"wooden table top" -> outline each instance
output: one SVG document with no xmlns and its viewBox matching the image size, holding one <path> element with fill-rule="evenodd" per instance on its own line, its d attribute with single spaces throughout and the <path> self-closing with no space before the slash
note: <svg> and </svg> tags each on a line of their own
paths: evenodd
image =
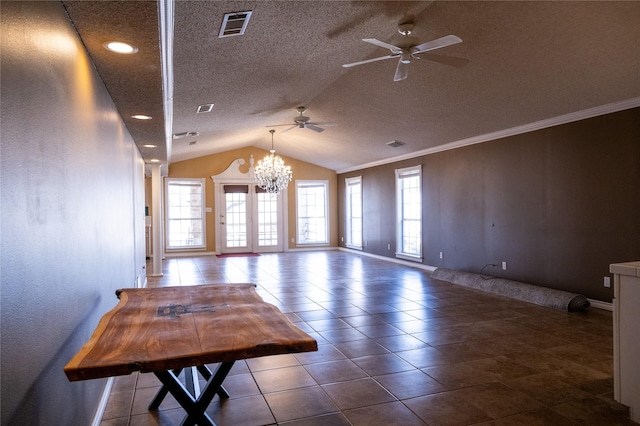
<svg viewBox="0 0 640 426">
<path fill-rule="evenodd" d="M 118 290 L 119 303 L 102 317 L 91 338 L 69 362 L 63 369 L 69 380 L 74 381 L 124 375 L 137 371 L 145 372 L 164 371 L 198 365 L 244 359 L 268 355 L 313 351 L 317 350 L 317 341 L 297 327 L 275 306 L 265 302 L 256 292 L 254 284 L 213 284 L 205 285 Z"/>
</svg>

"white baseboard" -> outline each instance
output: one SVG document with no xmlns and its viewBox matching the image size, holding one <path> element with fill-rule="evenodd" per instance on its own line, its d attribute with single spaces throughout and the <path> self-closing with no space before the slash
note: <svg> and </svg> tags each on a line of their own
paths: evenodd
<svg viewBox="0 0 640 426">
<path fill-rule="evenodd" d="M 365 252 L 359 250 L 342 247 L 338 247 L 338 250 L 353 253 L 351 254 L 361 255 L 377 259 L 391 262 L 414 268 L 421 269 L 431 272 L 438 268 L 436 267 L 416 262 L 407 261 L 400 259 L 377 255 Z"/>
<path fill-rule="evenodd" d="M 94 418 L 92 422 L 92 426 L 99 426 L 101 422 L 110 394 L 111 389 L 114 381 L 114 377 L 109 377 L 106 384 L 98 407 L 95 414 Z"/>
<path fill-rule="evenodd" d="M 373 254 L 364 252 L 357 250 L 341 247 L 337 248 L 339 250 L 374 258 L 400 264 L 411 267 L 425 270 L 431 272 L 438 268 L 436 267 L 402 260 Z M 607 302 L 591 299 L 587 299 L 590 303 L 591 307 L 608 311 L 613 311 L 613 303 Z"/>
<path fill-rule="evenodd" d="M 192 251 L 188 252 L 166 252 L 164 256 L 167 258 L 190 257 L 209 256 L 215 256 L 216 254 L 215 252 L 207 251 Z"/>
<path fill-rule="evenodd" d="M 290 248 L 289 247 L 288 252 L 300 252 L 319 251 L 330 251 L 337 250 L 338 248 L 334 246 L 315 246 L 313 247 L 302 247 Z"/>
</svg>

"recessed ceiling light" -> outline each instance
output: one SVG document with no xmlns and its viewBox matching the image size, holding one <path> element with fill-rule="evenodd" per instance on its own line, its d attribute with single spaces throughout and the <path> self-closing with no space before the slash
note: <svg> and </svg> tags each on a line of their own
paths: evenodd
<svg viewBox="0 0 640 426">
<path fill-rule="evenodd" d="M 150 116 L 141 114 L 138 114 L 130 116 L 135 119 L 142 120 L 150 120 L 153 118 Z"/>
<path fill-rule="evenodd" d="M 148 148 L 157 148 L 157 145 L 151 144 L 143 144 L 143 147 Z"/>
<path fill-rule="evenodd" d="M 161 161 L 158 159 L 150 159 L 149 162 L 151 162 L 156 163 Z"/>
<path fill-rule="evenodd" d="M 125 54 L 132 54 L 137 52 L 138 48 L 132 45 L 122 42 L 112 41 L 106 43 L 103 45 L 106 49 L 116 53 Z"/>
</svg>

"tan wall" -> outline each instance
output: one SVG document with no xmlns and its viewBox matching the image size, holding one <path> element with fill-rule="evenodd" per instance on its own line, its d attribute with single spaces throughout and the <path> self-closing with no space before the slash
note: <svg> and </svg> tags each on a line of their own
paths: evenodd
<svg viewBox="0 0 640 426">
<path fill-rule="evenodd" d="M 253 147 L 248 147 L 170 164 L 169 168 L 168 177 L 175 178 L 205 178 L 206 207 L 211 208 L 212 212 L 206 214 L 206 250 L 211 252 L 215 251 L 215 230 L 214 213 L 215 209 L 214 192 L 214 186 L 210 176 L 219 174 L 226 170 L 235 159 L 246 159 L 245 165 L 239 169 L 243 172 L 247 172 L 249 167 L 249 159 L 252 154 L 256 163 L 269 153 L 267 151 Z M 288 233 L 289 237 L 288 246 L 290 250 L 296 248 L 296 244 L 289 240 L 296 235 L 296 213 L 295 180 L 329 180 L 329 202 L 330 246 L 334 247 L 338 245 L 337 182 L 337 175 L 335 171 L 321 167 L 305 162 L 282 156 L 285 164 L 291 166 L 293 179 L 288 188 Z"/>
</svg>

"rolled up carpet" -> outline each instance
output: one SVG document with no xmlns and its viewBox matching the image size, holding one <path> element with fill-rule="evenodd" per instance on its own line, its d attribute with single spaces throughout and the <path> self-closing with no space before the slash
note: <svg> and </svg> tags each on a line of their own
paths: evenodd
<svg viewBox="0 0 640 426">
<path fill-rule="evenodd" d="M 543 306 L 570 311 L 580 311 L 590 308 L 590 303 L 585 296 L 560 290 L 537 286 L 516 281 L 441 268 L 437 268 L 431 275 L 432 278 L 481 290 L 527 302 L 534 303 Z"/>
</svg>

